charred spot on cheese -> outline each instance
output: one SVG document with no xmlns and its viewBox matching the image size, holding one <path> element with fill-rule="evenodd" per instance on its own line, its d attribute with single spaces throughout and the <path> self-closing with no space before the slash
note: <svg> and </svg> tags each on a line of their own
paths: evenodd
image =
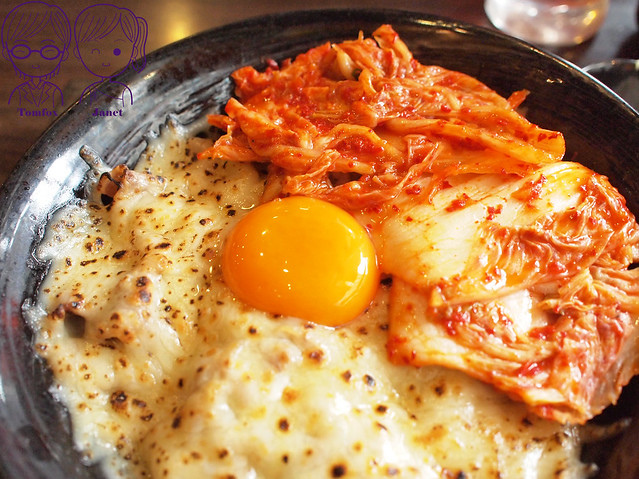
<svg viewBox="0 0 639 479">
<path fill-rule="evenodd" d="M 126 409 L 128 397 L 124 391 L 117 391 L 111 394 L 110 403 L 115 410 L 121 411 Z"/>
<path fill-rule="evenodd" d="M 335 478 L 339 478 L 345 476 L 347 473 L 347 466 L 343 464 L 337 464 L 331 467 L 331 477 Z"/>
<path fill-rule="evenodd" d="M 111 171 L 102 173 L 96 186 L 96 191 L 100 196 L 103 205 L 107 206 L 111 204 L 115 195 L 122 185 L 122 182 L 128 169 L 125 165 L 119 165 Z"/>
<path fill-rule="evenodd" d="M 285 418 L 281 418 L 278 423 L 278 427 L 280 431 L 284 432 L 288 432 L 290 427 L 290 425 L 287 419 Z"/>
<path fill-rule="evenodd" d="M 86 322 L 85 318 L 79 315 L 69 311 L 65 311 L 64 318 L 65 328 L 69 337 L 72 338 L 80 338 L 84 337 L 86 326 Z"/>
</svg>

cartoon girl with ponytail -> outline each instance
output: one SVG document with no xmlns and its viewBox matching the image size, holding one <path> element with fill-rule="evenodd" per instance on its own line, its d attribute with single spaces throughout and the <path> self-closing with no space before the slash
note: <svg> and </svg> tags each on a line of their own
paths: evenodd
<svg viewBox="0 0 639 479">
<path fill-rule="evenodd" d="M 78 16 L 74 24 L 75 54 L 89 72 L 101 79 L 85 88 L 82 97 L 88 96 L 90 103 L 103 95 L 122 103 L 122 107 L 133 104 L 133 96 L 129 86 L 115 80 L 116 74 L 130 66 L 139 72 L 146 66 L 145 49 L 148 29 L 146 21 L 129 10 L 109 4 L 97 4 L 84 9 Z M 102 80 L 109 80 L 102 84 Z"/>
</svg>

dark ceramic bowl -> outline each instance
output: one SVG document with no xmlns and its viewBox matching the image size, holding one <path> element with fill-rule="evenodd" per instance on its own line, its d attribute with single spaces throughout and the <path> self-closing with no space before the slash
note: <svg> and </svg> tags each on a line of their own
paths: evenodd
<svg viewBox="0 0 639 479">
<path fill-rule="evenodd" d="M 52 125 L 29 151 L 0 192 L 0 292 L 2 299 L 0 318 L 0 469 L 7 478 L 100 478 L 99 470 L 82 466 L 79 453 L 73 448 L 68 416 L 47 391 L 51 377 L 31 348 L 32 334 L 23 315 L 23 307 L 30 302 L 47 267 L 35 261 L 32 253 L 52 212 L 79 195 L 87 167 L 78 155 L 81 145 L 89 145 L 99 152 L 110 166 L 120 163 L 134 164 L 150 136 L 156 135 L 169 116 L 188 124 L 208 110 L 221 107 L 233 91 L 229 75 L 237 67 L 248 64 L 262 65 L 267 57 L 280 60 L 327 41 L 338 41 L 356 37 L 361 29 L 367 36 L 382 23 L 391 23 L 422 63 L 439 65 L 473 75 L 505 96 L 521 88 L 532 91 L 525 103 L 528 118 L 544 127 L 564 131 L 568 148 L 567 158 L 575 159 L 610 177 L 628 200 L 631 210 L 639 212 L 639 124 L 639 116 L 604 86 L 563 60 L 499 33 L 438 18 L 404 12 L 339 10 L 335 11 L 292 13 L 255 19 L 209 31 L 177 43 L 148 55 L 146 68 L 140 73 L 126 72 L 118 79 L 131 88 L 135 101 L 123 117 L 93 117 L 94 108 L 113 109 L 105 100 L 97 103 L 77 102 Z"/>
<path fill-rule="evenodd" d="M 625 99 L 632 107 L 639 111 L 639 60 L 631 59 L 618 58 L 609 61 L 593 64 L 583 68 L 588 73 L 604 83 Z"/>
</svg>

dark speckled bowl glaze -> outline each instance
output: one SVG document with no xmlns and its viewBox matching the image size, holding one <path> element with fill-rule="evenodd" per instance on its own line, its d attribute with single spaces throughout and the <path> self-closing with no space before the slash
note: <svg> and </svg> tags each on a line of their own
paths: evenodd
<svg viewBox="0 0 639 479">
<path fill-rule="evenodd" d="M 565 133 L 569 159 L 575 159 L 610 177 L 614 185 L 625 195 L 633 212 L 639 212 L 639 161 L 639 116 L 611 91 L 567 62 L 497 32 L 443 19 L 405 12 L 336 10 L 299 12 L 258 18 L 212 30 L 184 40 L 148 55 L 146 68 L 140 73 L 126 71 L 118 80 L 132 88 L 134 103 L 122 117 L 94 117 L 93 110 L 115 108 L 105 100 L 97 102 L 78 101 L 61 116 L 27 153 L 0 192 L 0 292 L 2 299 L 0 324 L 0 469 L 7 478 L 101 478 L 98 469 L 82 466 L 80 454 L 73 448 L 68 416 L 47 391 L 51 379 L 47 369 L 32 351 L 32 334 L 23 315 L 23 307 L 32 299 L 46 267 L 35 260 L 32 253 L 52 212 L 82 193 L 81 185 L 88 168 L 77 153 L 84 143 L 98 151 L 110 166 L 120 163 L 134 164 L 150 136 L 156 135 L 169 116 L 188 124 L 210 109 L 220 109 L 233 91 L 229 75 L 237 67 L 249 64 L 259 66 L 268 58 L 285 59 L 323 42 L 355 38 L 361 29 L 367 36 L 382 23 L 391 23 L 421 63 L 439 65 L 471 74 L 505 96 L 521 88 L 532 92 L 524 104 L 528 119 L 545 127 Z"/>
</svg>

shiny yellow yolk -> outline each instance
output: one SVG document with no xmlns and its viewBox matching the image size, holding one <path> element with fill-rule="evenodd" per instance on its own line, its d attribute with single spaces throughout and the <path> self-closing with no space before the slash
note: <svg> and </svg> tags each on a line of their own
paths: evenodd
<svg viewBox="0 0 639 479">
<path fill-rule="evenodd" d="M 237 297 L 251 306 L 272 313 L 297 317 L 328 326 L 336 326 L 352 320 L 366 309 L 375 295 L 379 282 L 379 276 L 374 247 L 365 229 L 347 212 L 325 201 L 299 196 L 293 196 L 260 205 L 241 219 L 228 236 L 224 245 L 222 260 L 223 275 L 227 284 Z"/>
</svg>

